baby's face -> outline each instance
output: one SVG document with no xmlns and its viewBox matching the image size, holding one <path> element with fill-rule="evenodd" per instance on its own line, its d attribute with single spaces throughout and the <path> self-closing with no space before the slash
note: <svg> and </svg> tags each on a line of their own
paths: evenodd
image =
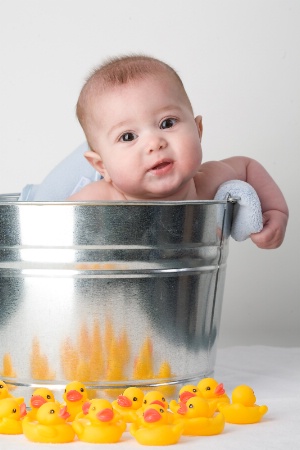
<svg viewBox="0 0 300 450">
<path fill-rule="evenodd" d="M 90 143 L 93 149 L 101 158 L 97 167 L 105 178 L 110 183 L 129 200 L 142 199 L 149 200 L 182 199 L 189 188 L 193 177 L 200 167 L 202 157 L 201 144 L 201 135 L 202 127 L 200 118 L 194 119 L 193 113 L 184 92 L 171 77 L 161 75 L 160 78 L 153 76 L 124 85 L 114 87 L 90 100 L 90 111 L 88 117 L 88 127 L 86 131 Z"/>
</svg>

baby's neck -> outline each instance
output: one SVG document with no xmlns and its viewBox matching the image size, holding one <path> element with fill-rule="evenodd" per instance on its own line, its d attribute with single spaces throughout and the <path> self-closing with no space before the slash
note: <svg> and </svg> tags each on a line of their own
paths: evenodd
<svg viewBox="0 0 300 450">
<path fill-rule="evenodd" d="M 155 195 L 143 198 L 136 198 L 129 196 L 126 194 L 121 194 L 124 200 L 129 201 L 185 201 L 196 200 L 198 199 L 195 184 L 194 179 L 191 179 L 190 182 L 180 189 L 173 193 L 169 195 L 165 196 Z"/>
</svg>

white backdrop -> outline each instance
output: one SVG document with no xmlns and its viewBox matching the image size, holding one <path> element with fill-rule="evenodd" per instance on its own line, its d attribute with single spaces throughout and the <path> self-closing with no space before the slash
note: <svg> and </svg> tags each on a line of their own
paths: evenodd
<svg viewBox="0 0 300 450">
<path fill-rule="evenodd" d="M 298 0 L 73 0 L 0 0 L 0 193 L 19 192 L 26 184 L 40 183 L 50 170 L 85 139 L 75 116 L 75 106 L 80 88 L 89 71 L 106 57 L 127 53 L 143 52 L 160 58 L 171 64 L 182 77 L 196 113 L 203 115 L 204 125 L 203 151 L 205 160 L 216 159 L 242 154 L 258 159 L 269 171 L 281 187 L 289 204 L 291 216 L 286 239 L 282 247 L 274 251 L 259 250 L 251 242 L 231 243 L 220 339 L 220 346 L 239 344 L 300 345 L 299 318 L 299 228 L 300 105 L 299 80 L 300 4 Z"/>
</svg>

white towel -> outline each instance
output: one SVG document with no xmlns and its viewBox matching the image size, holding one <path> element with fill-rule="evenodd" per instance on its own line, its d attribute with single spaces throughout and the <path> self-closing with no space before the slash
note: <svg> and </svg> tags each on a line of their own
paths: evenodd
<svg viewBox="0 0 300 450">
<path fill-rule="evenodd" d="M 233 216 L 233 221 L 231 229 L 231 236 L 237 241 L 243 241 L 249 237 L 253 233 L 257 233 L 261 231 L 263 227 L 263 222 L 261 206 L 259 198 L 253 187 L 249 184 L 240 180 L 232 180 L 224 183 L 219 187 L 214 199 L 220 201 L 226 200 L 230 197 L 235 198 L 237 202 L 234 207 Z"/>
</svg>

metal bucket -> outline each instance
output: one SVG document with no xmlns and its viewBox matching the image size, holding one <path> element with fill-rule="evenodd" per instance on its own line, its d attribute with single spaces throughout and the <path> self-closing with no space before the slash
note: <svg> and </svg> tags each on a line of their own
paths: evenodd
<svg viewBox="0 0 300 450">
<path fill-rule="evenodd" d="M 0 197 L 0 378 L 15 388 L 14 395 L 29 397 L 33 387 L 46 386 L 55 391 L 63 390 L 68 381 L 79 379 L 90 389 L 96 389 L 98 396 L 115 396 L 129 386 L 160 389 L 170 397 L 181 384 L 196 383 L 199 379 L 213 374 L 219 328 L 233 204 L 229 201 L 219 202 L 213 201 L 122 203 L 27 203 L 12 201 L 12 197 Z"/>
</svg>

